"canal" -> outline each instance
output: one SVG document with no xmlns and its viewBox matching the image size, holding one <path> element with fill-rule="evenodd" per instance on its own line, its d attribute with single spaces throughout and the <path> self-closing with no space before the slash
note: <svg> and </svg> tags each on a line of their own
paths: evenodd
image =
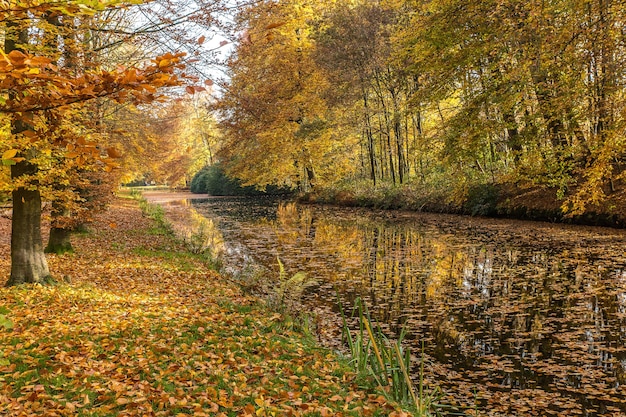
<svg viewBox="0 0 626 417">
<path fill-rule="evenodd" d="M 210 222 L 219 239 L 226 268 L 235 273 L 253 263 L 265 266 L 269 279 L 279 277 L 277 258 L 284 264 L 286 277 L 303 271 L 315 285 L 304 294 L 309 302 L 336 307 L 338 294 L 346 306 L 360 298 L 366 301 L 375 320 L 392 332 L 405 326 L 415 353 L 423 348 L 427 383 L 440 386 L 445 393 L 444 402 L 458 405 L 459 410 L 477 408 L 481 415 L 502 416 L 609 416 L 626 415 L 626 235 L 620 230 L 470 217 L 304 205 L 268 198 L 215 198 L 185 202 Z"/>
</svg>

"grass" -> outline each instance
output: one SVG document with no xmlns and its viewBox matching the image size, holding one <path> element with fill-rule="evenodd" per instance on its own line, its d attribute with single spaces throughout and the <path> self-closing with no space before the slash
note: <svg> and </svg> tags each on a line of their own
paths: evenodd
<svg viewBox="0 0 626 417">
<path fill-rule="evenodd" d="M 442 395 L 437 389 L 427 390 L 423 385 L 423 360 L 420 364 L 419 378 L 416 387 L 410 376 L 412 367 L 410 351 L 404 349 L 402 344 L 405 334 L 404 329 L 396 340 L 389 340 L 379 327 L 375 326 L 364 304 L 357 299 L 356 311 L 360 330 L 353 334 L 348 327 L 343 311 L 344 332 L 350 353 L 350 364 L 361 381 L 368 380 L 367 389 L 377 390 L 385 395 L 389 401 L 402 405 L 404 409 L 410 410 L 414 415 L 427 417 L 439 414 L 439 410 L 444 409 L 437 402 Z M 302 272 L 298 272 L 292 276 L 287 275 L 282 261 L 278 257 L 279 275 L 273 286 L 266 281 L 262 284 L 265 289 L 255 292 L 264 293 L 265 306 L 271 311 L 281 313 L 281 320 L 273 322 L 265 331 L 274 331 L 279 333 L 285 330 L 295 330 L 312 339 L 311 317 L 304 312 L 300 303 L 301 294 L 308 287 L 317 283 Z M 182 241 L 186 248 L 185 256 L 193 255 L 200 256 L 211 252 L 211 234 L 206 232 L 211 227 L 203 217 L 194 212 L 190 219 L 195 227 L 183 231 Z M 133 191 L 131 195 L 138 200 L 143 213 L 155 221 L 157 229 L 164 234 L 174 235 L 173 229 L 165 218 L 165 213 L 161 207 L 149 204 L 138 192 Z M 169 252 L 161 252 L 156 255 L 170 258 L 177 255 Z M 246 320 L 244 324 L 249 325 L 252 321 Z M 214 260 L 212 266 L 220 264 Z"/>
<path fill-rule="evenodd" d="M 348 345 L 350 356 L 350 363 L 357 374 L 370 385 L 378 387 L 390 400 L 402 405 L 406 409 L 412 412 L 415 417 L 427 417 L 438 415 L 442 407 L 438 402 L 442 394 L 438 388 L 428 389 L 424 384 L 424 369 L 423 354 L 416 386 L 410 375 L 413 366 L 409 349 L 405 350 L 402 343 L 406 334 L 404 328 L 396 340 L 389 339 L 377 325 L 373 322 L 365 304 L 358 298 L 354 309 L 356 316 L 358 327 L 356 331 L 352 331 L 347 321 L 343 308 L 341 310 L 343 322 L 343 334 Z"/>
<path fill-rule="evenodd" d="M 176 232 L 172 224 L 167 220 L 165 212 L 162 206 L 149 203 L 138 190 L 133 189 L 130 193 L 130 197 L 136 200 L 144 216 L 148 217 L 154 221 L 154 226 L 147 230 L 149 234 L 157 236 L 163 235 L 177 241 L 184 246 L 184 250 L 179 250 L 174 253 L 161 252 L 161 256 L 178 256 L 183 253 L 185 257 L 194 257 L 205 262 L 212 269 L 219 270 L 221 263 L 219 257 L 214 256 L 212 250 L 213 237 L 209 231 L 210 227 L 207 220 L 194 211 L 191 211 L 191 226 L 181 231 Z"/>
</svg>

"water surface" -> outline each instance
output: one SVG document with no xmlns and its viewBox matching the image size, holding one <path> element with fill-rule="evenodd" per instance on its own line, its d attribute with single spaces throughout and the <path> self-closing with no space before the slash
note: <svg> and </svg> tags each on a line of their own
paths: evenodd
<svg viewBox="0 0 626 417">
<path fill-rule="evenodd" d="M 619 230 L 515 221 L 478 219 L 468 217 L 302 205 L 270 199 L 224 198 L 192 201 L 192 206 L 215 225 L 222 234 L 230 255 L 240 267 L 252 259 L 277 272 L 276 256 L 284 263 L 288 275 L 303 271 L 320 283 L 310 296 L 318 303 L 334 304 L 337 290 L 346 304 L 358 297 L 366 299 L 375 318 L 392 330 L 405 325 L 416 352 L 424 342 L 427 381 L 441 386 L 446 394 L 446 402 L 479 409 L 483 415 L 504 416 L 525 415 L 610 416 L 626 415 L 626 234 Z"/>
</svg>

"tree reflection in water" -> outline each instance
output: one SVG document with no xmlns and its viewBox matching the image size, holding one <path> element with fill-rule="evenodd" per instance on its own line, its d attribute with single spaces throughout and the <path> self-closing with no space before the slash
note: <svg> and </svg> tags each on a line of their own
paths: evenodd
<svg viewBox="0 0 626 417">
<path fill-rule="evenodd" d="M 323 284 L 316 295 L 317 302 L 334 302 L 336 290 L 348 305 L 358 296 L 367 301 L 375 318 L 392 330 L 406 324 L 416 352 L 425 341 L 427 380 L 441 386 L 447 394 L 446 401 L 466 407 L 476 407 L 485 415 L 532 415 L 605 416 L 626 414 L 626 283 L 626 233 L 617 230 L 461 217 L 299 205 L 267 199 L 248 200 L 239 198 L 201 201 L 192 203 L 200 213 L 216 221 L 226 240 L 244 246 L 257 261 L 276 271 L 276 256 L 284 262 L 288 275 L 302 270 Z"/>
</svg>

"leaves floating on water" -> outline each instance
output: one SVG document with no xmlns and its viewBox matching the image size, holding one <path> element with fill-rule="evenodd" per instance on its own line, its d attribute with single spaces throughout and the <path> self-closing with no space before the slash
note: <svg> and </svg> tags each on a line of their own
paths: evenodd
<svg viewBox="0 0 626 417">
<path fill-rule="evenodd" d="M 320 282 L 319 291 L 312 295 L 313 305 L 334 304 L 335 290 L 339 291 L 346 305 L 359 296 L 368 301 L 373 315 L 391 330 L 398 329 L 405 323 L 418 351 L 422 340 L 426 342 L 428 382 L 441 385 L 447 394 L 445 401 L 471 410 L 476 407 L 492 415 L 608 415 L 626 412 L 626 394 L 621 388 L 626 381 L 626 260 L 623 249 L 626 245 L 626 233 L 618 230 L 515 221 L 488 220 L 455 216 L 385 212 L 331 207 L 303 206 L 266 200 L 224 199 L 214 202 L 195 203 L 198 210 L 216 221 L 230 244 L 242 246 L 267 268 L 275 268 L 275 258 L 279 256 L 288 275 L 301 271 Z"/>
</svg>

